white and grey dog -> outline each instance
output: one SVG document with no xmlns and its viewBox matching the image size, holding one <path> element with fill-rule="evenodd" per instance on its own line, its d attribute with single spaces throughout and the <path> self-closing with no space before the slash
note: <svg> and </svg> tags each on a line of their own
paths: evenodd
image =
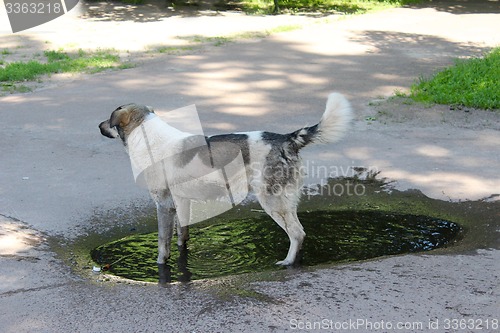
<svg viewBox="0 0 500 333">
<path fill-rule="evenodd" d="M 302 184 L 301 160 L 299 154 L 300 149 L 312 143 L 332 143 L 341 139 L 348 129 L 352 116 L 350 103 L 340 93 L 331 93 L 328 98 L 325 111 L 318 124 L 287 134 L 281 134 L 258 131 L 208 136 L 191 134 L 179 130 L 163 121 L 156 115 L 151 107 L 134 104 L 123 105 L 113 111 L 110 118 L 99 124 L 101 134 L 110 138 L 121 138 L 131 159 L 132 168 L 137 179 L 142 177 L 146 183 L 152 198 L 156 203 L 159 233 L 158 242 L 158 264 L 164 264 L 169 257 L 174 225 L 177 225 L 178 245 L 182 247 L 189 238 L 187 226 L 193 223 L 193 201 L 217 200 L 228 197 L 232 204 L 239 202 L 250 192 L 254 194 L 265 211 L 287 234 L 290 240 L 290 246 L 286 258 L 276 264 L 283 265 L 293 265 L 306 235 L 297 216 L 297 210 Z M 224 177 L 213 177 L 214 173 Z"/>
</svg>

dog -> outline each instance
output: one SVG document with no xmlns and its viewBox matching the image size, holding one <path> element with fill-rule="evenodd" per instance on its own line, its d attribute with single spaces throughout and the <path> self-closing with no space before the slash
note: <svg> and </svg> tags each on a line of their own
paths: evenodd
<svg viewBox="0 0 500 333">
<path fill-rule="evenodd" d="M 154 112 L 152 107 L 134 104 L 122 105 L 112 112 L 110 118 L 98 124 L 101 134 L 109 138 L 120 138 L 129 154 L 135 175 L 146 182 L 151 196 L 156 203 L 159 235 L 158 240 L 158 264 L 164 264 L 169 257 L 174 225 L 177 225 L 177 245 L 184 246 L 189 238 L 188 225 L 192 223 L 192 200 L 205 201 L 227 196 L 233 204 L 242 200 L 244 194 L 253 193 L 265 212 L 287 233 L 290 243 L 287 256 L 276 265 L 293 266 L 306 235 L 297 215 L 303 176 L 299 151 L 310 144 L 319 143 L 333 143 L 339 141 L 348 131 L 352 116 L 351 103 L 340 93 L 331 93 L 328 97 L 325 110 L 320 120 L 316 125 L 302 128 L 287 134 L 258 131 L 206 136 L 193 134 L 181 131 L 163 121 Z M 222 177 L 215 170 L 225 170 Z"/>
</svg>

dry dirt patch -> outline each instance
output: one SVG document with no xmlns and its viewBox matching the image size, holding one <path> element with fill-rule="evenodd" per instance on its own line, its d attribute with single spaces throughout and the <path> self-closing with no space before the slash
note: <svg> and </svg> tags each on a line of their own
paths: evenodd
<svg viewBox="0 0 500 333">
<path fill-rule="evenodd" d="M 390 125 L 397 124 L 409 126 L 416 125 L 423 127 L 430 127 L 446 125 L 458 128 L 477 129 L 485 129 L 500 130 L 500 114 L 498 110 L 494 111 L 484 110 L 458 106 L 454 106 L 433 104 L 422 104 L 405 97 L 392 97 L 387 99 L 381 99 L 370 102 L 371 110 L 371 114 L 367 115 L 365 120 L 369 122 L 377 122 Z"/>
</svg>

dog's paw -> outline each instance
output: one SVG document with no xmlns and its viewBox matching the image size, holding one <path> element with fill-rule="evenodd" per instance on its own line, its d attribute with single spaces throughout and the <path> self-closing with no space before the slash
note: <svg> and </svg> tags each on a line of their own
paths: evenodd
<svg viewBox="0 0 500 333">
<path fill-rule="evenodd" d="M 276 262 L 276 265 L 285 266 L 289 266 L 293 265 L 293 262 L 289 260 L 286 259 L 281 261 Z"/>
</svg>

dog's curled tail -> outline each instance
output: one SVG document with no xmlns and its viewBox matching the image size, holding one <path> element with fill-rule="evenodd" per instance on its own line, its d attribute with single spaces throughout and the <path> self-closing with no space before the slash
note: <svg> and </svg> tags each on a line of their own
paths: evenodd
<svg viewBox="0 0 500 333">
<path fill-rule="evenodd" d="M 292 139 L 299 149 L 311 143 L 333 143 L 339 141 L 346 133 L 349 129 L 351 120 L 352 122 L 352 110 L 349 102 L 341 93 L 331 93 L 328 97 L 326 105 L 326 109 L 319 123 L 316 125 L 309 127 L 305 127 L 295 132 L 291 133 Z"/>
</svg>

